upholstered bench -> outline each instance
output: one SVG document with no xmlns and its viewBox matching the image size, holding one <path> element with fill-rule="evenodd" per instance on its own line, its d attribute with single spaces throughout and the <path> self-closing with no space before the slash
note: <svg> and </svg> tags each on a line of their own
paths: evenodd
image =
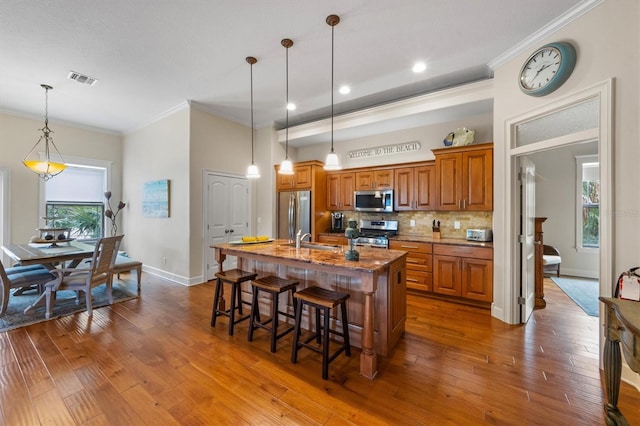
<svg viewBox="0 0 640 426">
<path fill-rule="evenodd" d="M 544 273 L 555 273 L 559 278 L 560 274 L 561 257 L 559 251 L 555 247 L 548 245 L 543 245 L 543 267 Z"/>
<path fill-rule="evenodd" d="M 137 287 L 139 292 L 141 288 L 141 282 L 142 262 L 136 261 L 126 256 L 120 254 L 116 256 L 116 261 L 113 272 L 116 274 L 118 279 L 120 279 L 120 273 L 135 270 L 137 274 Z"/>
</svg>

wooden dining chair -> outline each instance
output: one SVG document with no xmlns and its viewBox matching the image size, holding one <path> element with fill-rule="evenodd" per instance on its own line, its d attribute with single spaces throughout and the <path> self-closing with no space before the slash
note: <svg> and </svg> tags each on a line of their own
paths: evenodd
<svg viewBox="0 0 640 426">
<path fill-rule="evenodd" d="M 92 288 L 105 284 L 107 288 L 109 303 L 113 303 L 112 292 L 112 278 L 115 261 L 120 244 L 123 236 L 119 236 L 102 238 L 97 243 L 89 268 L 65 268 L 57 269 L 53 271 L 57 276 L 56 279 L 45 284 L 46 318 L 50 318 L 52 311 L 52 305 L 55 300 L 57 291 L 62 290 L 72 290 L 76 292 L 76 303 L 79 303 L 80 297 L 80 291 L 85 293 L 86 304 L 88 315 L 92 315 L 92 299 L 91 292 Z"/>
<path fill-rule="evenodd" d="M 42 291 L 44 284 L 56 278 L 48 269 L 41 265 L 18 266 L 5 269 L 0 260 L 0 287 L 1 285 L 0 297 L 2 298 L 0 308 L 0 317 L 6 313 L 11 289 L 32 287 L 37 286 L 38 290 Z"/>
</svg>

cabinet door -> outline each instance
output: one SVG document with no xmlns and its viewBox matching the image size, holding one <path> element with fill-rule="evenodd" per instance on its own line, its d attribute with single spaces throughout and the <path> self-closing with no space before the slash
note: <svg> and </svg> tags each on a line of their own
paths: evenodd
<svg viewBox="0 0 640 426">
<path fill-rule="evenodd" d="M 397 211 L 413 210 L 414 177 L 414 169 L 410 167 L 406 168 L 399 168 L 395 169 L 395 176 L 394 205 L 394 209 Z"/>
<path fill-rule="evenodd" d="M 433 265 L 434 291 L 437 293 L 453 296 L 461 296 L 461 271 L 460 267 L 461 261 L 460 257 L 433 255 Z"/>
<path fill-rule="evenodd" d="M 394 169 L 386 169 L 384 170 L 374 170 L 374 189 L 379 190 L 394 189 Z"/>
<path fill-rule="evenodd" d="M 293 190 L 295 181 L 294 182 L 295 175 L 285 175 L 276 173 L 276 191 L 282 191 Z"/>
<path fill-rule="evenodd" d="M 347 238 L 341 235 L 342 234 L 329 235 L 325 234 L 321 234 L 318 238 L 318 242 L 322 243 L 338 245 L 347 245 L 348 243 Z"/>
<path fill-rule="evenodd" d="M 437 202 L 436 206 L 438 210 L 456 211 L 461 209 L 461 202 L 463 193 L 462 182 L 463 167 L 462 166 L 462 155 L 459 153 L 444 154 L 436 155 L 436 176 Z"/>
<path fill-rule="evenodd" d="M 327 209 L 332 211 L 336 210 L 340 210 L 341 195 L 340 178 L 340 174 L 327 174 Z"/>
<path fill-rule="evenodd" d="M 390 319 L 389 339 L 392 345 L 400 339 L 404 332 L 404 327 L 406 315 L 406 291 L 405 270 L 402 266 L 396 262 L 390 269 L 389 274 L 389 290 L 390 304 L 389 321 Z"/>
<path fill-rule="evenodd" d="M 435 165 L 429 166 L 422 166 L 414 168 L 414 208 L 417 210 L 435 210 L 436 206 L 436 190 Z"/>
<path fill-rule="evenodd" d="M 489 260 L 477 259 L 463 258 L 461 262 L 461 296 L 470 299 L 486 302 L 493 302 L 493 262 Z"/>
<path fill-rule="evenodd" d="M 463 175 L 463 206 L 465 210 L 488 211 L 493 210 L 493 166 L 492 161 L 493 155 L 491 149 L 480 150 L 467 152 L 462 152 L 462 163 L 464 168 Z"/>
<path fill-rule="evenodd" d="M 355 180 L 356 178 L 355 189 L 357 190 L 370 190 L 374 189 L 373 184 L 374 186 L 374 175 L 373 171 L 360 171 L 355 173 Z"/>
<path fill-rule="evenodd" d="M 304 166 L 294 166 L 294 189 L 310 189 L 312 185 L 312 168 L 309 164 Z"/>
<path fill-rule="evenodd" d="M 341 210 L 354 210 L 354 202 L 355 180 L 355 173 L 341 173 L 340 176 L 339 187 L 340 185 L 341 205 Z"/>
</svg>

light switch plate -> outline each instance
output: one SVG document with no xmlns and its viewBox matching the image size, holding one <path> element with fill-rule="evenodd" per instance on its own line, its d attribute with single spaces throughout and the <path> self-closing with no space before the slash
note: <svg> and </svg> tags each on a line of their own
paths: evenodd
<svg viewBox="0 0 640 426">
<path fill-rule="evenodd" d="M 458 221 L 454 221 L 454 229 L 460 229 L 460 222 Z"/>
<path fill-rule="evenodd" d="M 415 227 L 416 225 L 416 223 L 414 219 L 411 219 L 410 221 L 410 225 L 411 227 Z"/>
</svg>

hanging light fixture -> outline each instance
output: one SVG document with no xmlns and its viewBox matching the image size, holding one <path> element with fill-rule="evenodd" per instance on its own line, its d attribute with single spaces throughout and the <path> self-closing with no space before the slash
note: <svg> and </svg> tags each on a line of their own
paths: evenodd
<svg viewBox="0 0 640 426">
<path fill-rule="evenodd" d="M 261 177 L 257 166 L 254 162 L 254 130 L 253 107 L 253 81 L 252 72 L 253 66 L 258 60 L 254 57 L 248 56 L 250 57 L 246 57 L 246 61 L 250 64 L 250 81 L 251 103 L 251 163 L 248 167 L 246 177 L 252 179 Z"/>
<path fill-rule="evenodd" d="M 293 44 L 293 40 L 284 38 L 281 42 L 282 46 L 286 48 L 286 111 L 286 119 L 285 142 L 285 158 L 282 162 L 279 169 L 279 173 L 285 175 L 293 175 L 294 173 L 292 163 L 288 156 L 288 131 L 289 101 L 289 97 L 288 60 L 288 50 Z"/>
<path fill-rule="evenodd" d="M 45 124 L 43 128 L 39 129 L 43 134 L 36 143 L 24 159 L 23 164 L 31 170 L 40 176 L 43 180 L 47 181 L 61 172 L 66 168 L 64 161 L 54 142 L 50 135 L 53 131 L 48 128 L 48 91 L 54 89 L 50 86 L 42 83 L 41 87 L 45 89 Z M 44 138 L 44 147 L 45 159 L 41 160 L 36 149 Z M 56 161 L 51 160 L 51 149 L 53 149 L 57 155 Z"/>
<path fill-rule="evenodd" d="M 327 24 L 331 26 L 332 31 L 331 46 L 331 149 L 326 158 L 324 169 L 327 170 L 337 170 L 341 169 L 338 156 L 334 151 L 334 133 L 333 129 L 334 125 L 334 27 L 340 22 L 340 18 L 336 15 L 329 15 L 326 19 Z"/>
</svg>

